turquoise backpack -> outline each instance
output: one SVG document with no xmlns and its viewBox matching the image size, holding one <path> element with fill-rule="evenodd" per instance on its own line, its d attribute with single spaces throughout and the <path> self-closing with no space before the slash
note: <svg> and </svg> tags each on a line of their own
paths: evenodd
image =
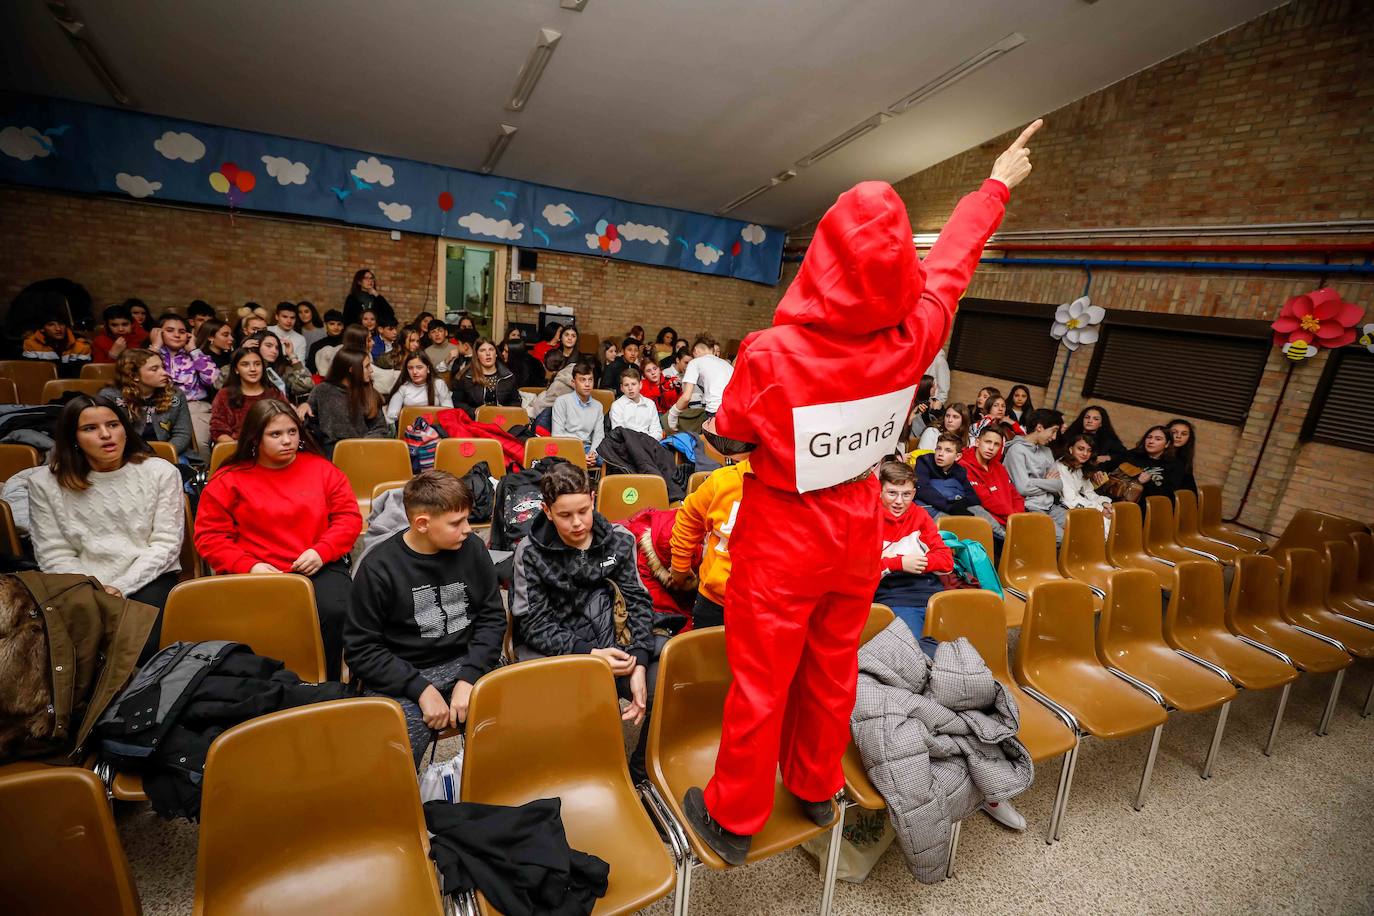
<svg viewBox="0 0 1374 916">
<path fill-rule="evenodd" d="M 969 582 L 976 581 L 980 588 L 995 592 L 1000 598 L 1003 594 L 995 567 L 982 544 L 975 540 L 961 539 L 951 532 L 941 531 L 941 538 L 953 553 L 955 575 Z"/>
</svg>

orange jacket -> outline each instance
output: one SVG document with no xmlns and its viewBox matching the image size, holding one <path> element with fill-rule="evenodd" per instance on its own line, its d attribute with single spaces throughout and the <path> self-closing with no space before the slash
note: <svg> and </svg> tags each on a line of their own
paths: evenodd
<svg viewBox="0 0 1374 916">
<path fill-rule="evenodd" d="M 729 551 L 729 542 L 743 490 L 743 476 L 751 471 L 747 460 L 715 470 L 698 489 L 687 497 L 678 511 L 671 536 L 672 570 L 681 573 L 690 572 L 695 551 L 704 544 L 699 573 L 700 593 L 715 604 L 723 605 L 731 567 Z"/>
</svg>

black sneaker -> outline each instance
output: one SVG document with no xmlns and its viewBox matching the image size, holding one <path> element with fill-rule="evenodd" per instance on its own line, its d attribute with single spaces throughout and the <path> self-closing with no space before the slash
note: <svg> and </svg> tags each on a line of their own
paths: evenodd
<svg viewBox="0 0 1374 916">
<path fill-rule="evenodd" d="M 800 800 L 805 813 L 817 826 L 826 827 L 833 825 L 836 815 L 835 805 L 832 800 L 827 800 L 816 802 Z"/>
<path fill-rule="evenodd" d="M 706 808 L 703 790 L 697 786 L 688 789 L 683 798 L 683 809 L 690 828 L 729 865 L 736 866 L 744 864 L 752 840 L 751 836 L 737 834 L 727 830 L 713 819 Z"/>
</svg>

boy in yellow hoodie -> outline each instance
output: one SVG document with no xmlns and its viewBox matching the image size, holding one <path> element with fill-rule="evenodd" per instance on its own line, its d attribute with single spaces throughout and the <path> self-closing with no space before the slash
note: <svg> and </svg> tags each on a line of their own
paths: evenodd
<svg viewBox="0 0 1374 916">
<path fill-rule="evenodd" d="M 671 565 L 675 581 L 685 581 L 691 572 L 693 555 L 698 545 L 704 545 L 699 574 L 700 585 L 693 611 L 692 629 L 724 625 L 723 604 L 731 567 L 729 544 L 743 490 L 743 479 L 750 469 L 748 459 L 716 469 L 684 502 L 677 512 L 671 538 Z"/>
</svg>

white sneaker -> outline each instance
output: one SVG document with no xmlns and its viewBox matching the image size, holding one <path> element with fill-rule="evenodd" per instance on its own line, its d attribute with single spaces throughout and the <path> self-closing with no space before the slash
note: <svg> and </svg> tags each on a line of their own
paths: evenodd
<svg viewBox="0 0 1374 916">
<path fill-rule="evenodd" d="M 985 802 L 981 807 L 982 811 L 999 823 L 1015 831 L 1024 831 L 1026 827 L 1026 819 L 1008 802 Z"/>
</svg>

